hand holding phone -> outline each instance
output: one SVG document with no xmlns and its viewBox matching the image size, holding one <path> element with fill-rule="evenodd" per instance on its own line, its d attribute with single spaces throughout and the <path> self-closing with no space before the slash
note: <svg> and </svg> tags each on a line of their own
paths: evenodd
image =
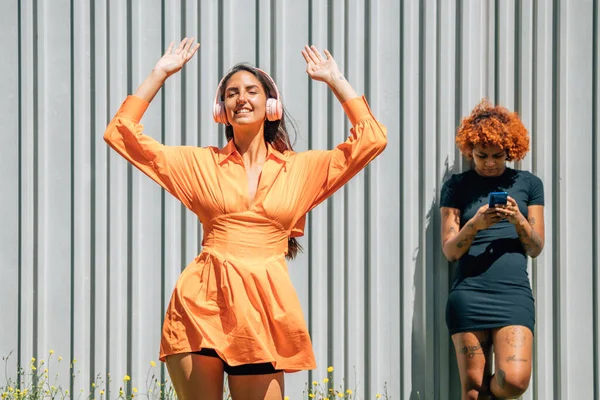
<svg viewBox="0 0 600 400">
<path fill-rule="evenodd" d="M 508 195 L 507 192 L 491 192 L 489 195 L 488 204 L 491 209 L 497 205 L 506 205 L 507 203 L 507 199 Z"/>
</svg>

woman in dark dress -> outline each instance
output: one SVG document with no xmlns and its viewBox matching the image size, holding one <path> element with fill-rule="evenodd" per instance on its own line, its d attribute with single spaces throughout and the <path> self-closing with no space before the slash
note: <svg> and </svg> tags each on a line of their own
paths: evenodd
<svg viewBox="0 0 600 400">
<path fill-rule="evenodd" d="M 535 317 L 534 302 L 527 271 L 527 256 L 538 257 L 544 245 L 544 195 L 541 179 L 528 172 L 508 168 L 505 162 L 522 159 L 530 148 L 527 131 L 516 114 L 483 100 L 462 122 L 457 131 L 456 143 L 463 155 L 474 162 L 474 169 L 451 177 L 443 186 L 441 195 L 442 239 L 443 252 L 449 261 L 458 261 L 457 272 L 448 297 L 446 312 L 446 321 L 455 346 L 462 387 L 462 399 L 503 398 L 515 398 L 524 393 L 529 385 L 532 362 L 532 347 Z M 508 192 L 507 205 L 488 205 L 489 192 Z M 493 376 L 489 365 L 493 345 L 495 367 Z"/>
</svg>

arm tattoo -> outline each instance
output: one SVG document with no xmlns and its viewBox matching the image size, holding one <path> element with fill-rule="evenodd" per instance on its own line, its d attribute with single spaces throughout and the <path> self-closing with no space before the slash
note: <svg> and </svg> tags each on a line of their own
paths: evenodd
<svg viewBox="0 0 600 400">
<path fill-rule="evenodd" d="M 533 227 L 535 225 L 536 221 L 535 217 L 531 217 L 529 220 L 530 225 Z"/>
<path fill-rule="evenodd" d="M 528 233 L 527 227 L 520 224 L 516 225 L 516 230 L 521 243 L 523 247 L 527 254 L 531 255 L 541 251 L 542 243 L 541 237 L 537 234 L 531 225 L 531 223 L 524 225 L 529 225 L 530 232 Z M 535 223 L 535 218 L 532 218 L 534 225 Z"/>
<path fill-rule="evenodd" d="M 456 246 L 460 249 L 467 246 L 470 246 L 474 239 L 475 239 L 475 235 L 471 234 L 467 234 L 464 239 L 457 243 Z M 471 224 L 467 224 L 464 229 L 474 230 L 474 226 Z"/>
<path fill-rule="evenodd" d="M 532 228 L 531 237 L 531 238 L 535 245 L 539 247 L 542 247 L 543 243 L 541 238 Z"/>
<path fill-rule="evenodd" d="M 449 230 L 449 233 L 456 233 L 456 228 L 453 226 L 451 226 Z"/>
<path fill-rule="evenodd" d="M 458 243 L 457 244 L 457 248 L 462 248 L 473 242 L 474 236 L 470 235 L 468 236 L 466 236 L 463 240 Z"/>
</svg>

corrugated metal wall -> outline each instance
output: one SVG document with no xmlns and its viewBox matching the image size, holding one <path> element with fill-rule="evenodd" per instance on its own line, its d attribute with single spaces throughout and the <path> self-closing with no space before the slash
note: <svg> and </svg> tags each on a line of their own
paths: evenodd
<svg viewBox="0 0 600 400">
<path fill-rule="evenodd" d="M 537 310 L 534 377 L 525 399 L 599 399 L 600 371 L 598 250 L 600 246 L 600 144 L 598 140 L 600 15 L 598 1 L 364 0 L 293 1 L 259 0 L 6 1 L 0 4 L 0 127 L 0 157 L 4 171 L 0 204 L 0 355 L 13 351 L 8 367 L 44 356 L 51 349 L 67 359 L 77 358 L 75 378 L 64 373 L 60 379 L 75 394 L 98 374 L 113 373 L 112 398 L 125 372 L 142 388 L 149 362 L 157 357 L 162 315 L 179 272 L 200 250 L 201 229 L 193 215 L 112 152 L 102 141 L 103 130 L 125 96 L 143 80 L 170 41 L 192 34 L 202 42 L 198 56 L 157 95 L 143 121 L 149 134 L 168 144 L 222 145 L 223 133 L 211 120 L 211 105 L 218 80 L 233 63 L 246 60 L 271 72 L 302 131 L 296 148 L 331 148 L 347 136 L 349 127 L 340 106 L 324 85 L 310 83 L 300 51 L 307 42 L 330 50 L 359 92 L 365 93 L 376 115 L 389 129 L 389 147 L 379 159 L 310 216 L 303 254 L 289 266 L 312 333 L 319 370 L 288 375 L 287 391 L 291 399 L 301 398 L 305 383 L 326 377 L 325 368 L 333 364 L 335 381 L 342 379 L 363 398 L 372 398 L 386 386 L 392 399 L 458 399 L 458 374 L 443 316 L 451 270 L 440 251 L 438 198 L 441 183 L 448 174 L 469 168 L 453 145 L 454 130 L 460 120 L 483 96 L 519 112 L 532 135 L 532 152 L 517 167 L 533 171 L 544 180 L 547 202 L 545 251 L 530 265 Z"/>
</svg>

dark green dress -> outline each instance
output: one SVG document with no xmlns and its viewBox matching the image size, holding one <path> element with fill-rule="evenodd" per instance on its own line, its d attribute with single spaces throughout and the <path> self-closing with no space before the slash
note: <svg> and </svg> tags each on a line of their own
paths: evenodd
<svg viewBox="0 0 600 400">
<path fill-rule="evenodd" d="M 450 291 L 446 308 L 446 323 L 451 334 L 497 328 L 510 325 L 523 325 L 534 331 L 535 317 L 534 301 L 527 270 L 527 256 L 518 236 L 514 225 L 504 220 L 487 229 L 478 232 L 469 250 L 458 262 L 456 273 Z M 528 172 L 507 168 L 500 177 L 483 177 L 473 170 L 453 175 L 443 186 L 441 195 L 440 206 L 459 209 L 461 213 L 460 228 L 474 216 L 479 208 L 488 202 L 488 193 L 495 191 L 505 191 L 517 201 L 521 213 L 527 218 L 529 205 L 544 205 L 543 184 L 539 178 Z"/>
</svg>

